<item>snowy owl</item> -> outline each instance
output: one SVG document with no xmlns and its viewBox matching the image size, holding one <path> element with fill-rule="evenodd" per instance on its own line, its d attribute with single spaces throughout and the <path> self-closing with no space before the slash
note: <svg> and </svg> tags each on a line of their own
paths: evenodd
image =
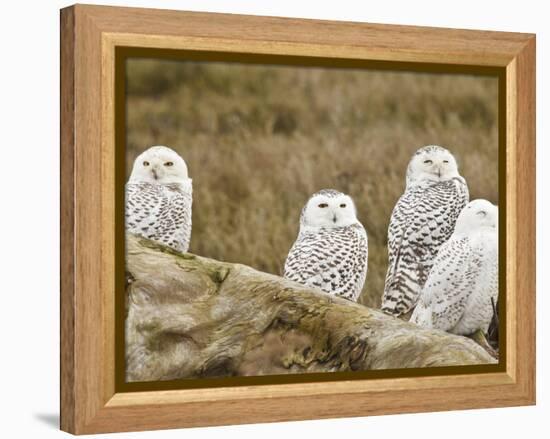
<svg viewBox="0 0 550 439">
<path fill-rule="evenodd" d="M 333 189 L 326 189 L 313 194 L 304 207 L 301 214 L 299 234 L 286 259 L 284 270 L 284 277 L 305 285 L 319 288 L 324 291 L 356 302 L 363 288 L 367 272 L 368 247 L 366 231 L 357 218 L 355 206 L 351 197 Z"/>
<path fill-rule="evenodd" d="M 493 315 L 492 301 L 496 302 L 498 291 L 498 207 L 485 200 L 475 200 L 468 204 L 461 213 L 456 223 L 455 230 L 449 241 L 442 246 L 436 258 L 410 321 L 422 326 L 444 330 L 458 335 L 470 335 L 480 330 L 486 333 Z"/>
<path fill-rule="evenodd" d="M 419 149 L 413 156 L 408 165 L 405 191 L 393 209 L 388 231 L 388 248 L 389 262 L 382 301 L 382 311 L 397 316 L 405 315 L 414 308 L 440 246 L 450 238 L 457 218 L 464 206 L 468 203 L 469 195 L 465 179 L 460 176 L 455 158 L 449 151 L 442 147 L 433 144 Z"/>
<path fill-rule="evenodd" d="M 180 252 L 188 251 L 191 234 L 192 181 L 188 176 L 187 166 L 183 158 L 170 148 L 163 146 L 153 146 L 142 153 L 135 159 L 132 172 L 126 186 L 126 230 L 164 244 Z"/>
</svg>

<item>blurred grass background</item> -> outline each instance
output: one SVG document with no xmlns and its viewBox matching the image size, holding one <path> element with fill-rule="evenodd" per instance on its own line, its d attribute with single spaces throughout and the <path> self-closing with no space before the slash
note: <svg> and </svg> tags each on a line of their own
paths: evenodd
<svg viewBox="0 0 550 439">
<path fill-rule="evenodd" d="M 427 144 L 438 144 L 448 148 L 456 155 L 461 173 L 468 181 L 471 199 L 484 198 L 498 204 L 498 83 L 497 78 L 404 72 L 193 62 L 145 59 L 129 59 L 127 66 L 127 168 L 128 176 L 135 157 L 149 146 L 163 144 L 175 149 L 187 161 L 194 188 L 191 252 L 224 261 L 243 263 L 260 270 L 280 275 L 288 252 L 298 233 L 300 211 L 311 194 L 323 188 L 334 188 L 353 196 L 357 207 L 359 219 L 367 229 L 369 240 L 369 263 L 367 279 L 360 302 L 370 307 L 379 307 L 387 264 L 386 235 L 392 209 L 404 189 L 406 166 L 415 149 Z"/>
</svg>

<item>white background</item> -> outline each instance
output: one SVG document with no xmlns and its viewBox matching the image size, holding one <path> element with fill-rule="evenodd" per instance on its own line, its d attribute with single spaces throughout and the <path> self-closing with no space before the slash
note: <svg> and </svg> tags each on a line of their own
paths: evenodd
<svg viewBox="0 0 550 439">
<path fill-rule="evenodd" d="M 63 1 L 13 1 L 3 1 L 0 19 L 1 44 L 0 83 L 0 232 L 0 294 L 1 302 L 0 410 L 0 437 L 51 437 L 65 435 L 57 430 L 59 391 L 59 214 L 59 8 L 71 4 Z M 545 168 L 549 163 L 548 124 L 549 32 L 545 1 L 421 1 L 357 1 L 310 2 L 293 0 L 259 1 L 230 0 L 218 1 L 133 1 L 96 2 L 117 5 L 326 19 L 526 32 L 537 33 L 538 91 L 537 95 L 538 191 L 538 280 L 537 407 L 529 407 L 271 424 L 121 434 L 116 437 L 165 437 L 208 438 L 238 436 L 242 438 L 299 436 L 338 437 L 383 437 L 404 436 L 430 438 L 500 438 L 543 437 L 542 428 L 548 432 L 549 400 L 549 318 L 543 319 L 543 311 L 550 303 L 545 296 L 549 283 L 545 276 L 548 266 L 548 184 L 550 175 Z"/>
</svg>

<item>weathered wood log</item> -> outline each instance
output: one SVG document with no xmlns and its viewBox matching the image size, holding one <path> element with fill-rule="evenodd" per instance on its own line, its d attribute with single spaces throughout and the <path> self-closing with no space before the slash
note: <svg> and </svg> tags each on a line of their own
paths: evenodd
<svg viewBox="0 0 550 439">
<path fill-rule="evenodd" d="M 148 240 L 127 235 L 127 291 L 126 360 L 127 380 L 131 382 L 204 377 L 385 369 L 494 363 L 494 359 L 472 340 L 435 330 L 427 330 L 369 308 L 304 287 L 276 276 L 260 272 L 244 265 L 225 263 L 188 254 L 180 254 Z"/>
</svg>

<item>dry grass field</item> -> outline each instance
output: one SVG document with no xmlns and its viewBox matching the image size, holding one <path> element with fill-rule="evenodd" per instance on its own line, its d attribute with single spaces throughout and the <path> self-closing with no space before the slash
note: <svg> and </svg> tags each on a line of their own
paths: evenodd
<svg viewBox="0 0 550 439">
<path fill-rule="evenodd" d="M 469 184 L 471 198 L 485 198 L 498 203 L 498 87 L 496 78 L 367 70 L 352 70 L 214 63 L 202 63 L 133 59 L 127 65 L 127 169 L 129 173 L 135 156 L 151 145 L 164 144 L 178 151 L 187 162 L 194 186 L 193 217 L 191 252 L 224 261 L 239 262 L 270 273 L 281 274 L 287 253 L 297 235 L 300 212 L 309 195 L 323 188 L 335 188 L 352 196 L 369 237 L 369 269 L 361 302 L 371 307 L 379 307 L 387 262 L 386 235 L 392 208 L 403 191 L 407 164 L 415 149 L 427 144 L 438 144 L 449 148 L 457 158 L 461 172 Z"/>
</svg>

